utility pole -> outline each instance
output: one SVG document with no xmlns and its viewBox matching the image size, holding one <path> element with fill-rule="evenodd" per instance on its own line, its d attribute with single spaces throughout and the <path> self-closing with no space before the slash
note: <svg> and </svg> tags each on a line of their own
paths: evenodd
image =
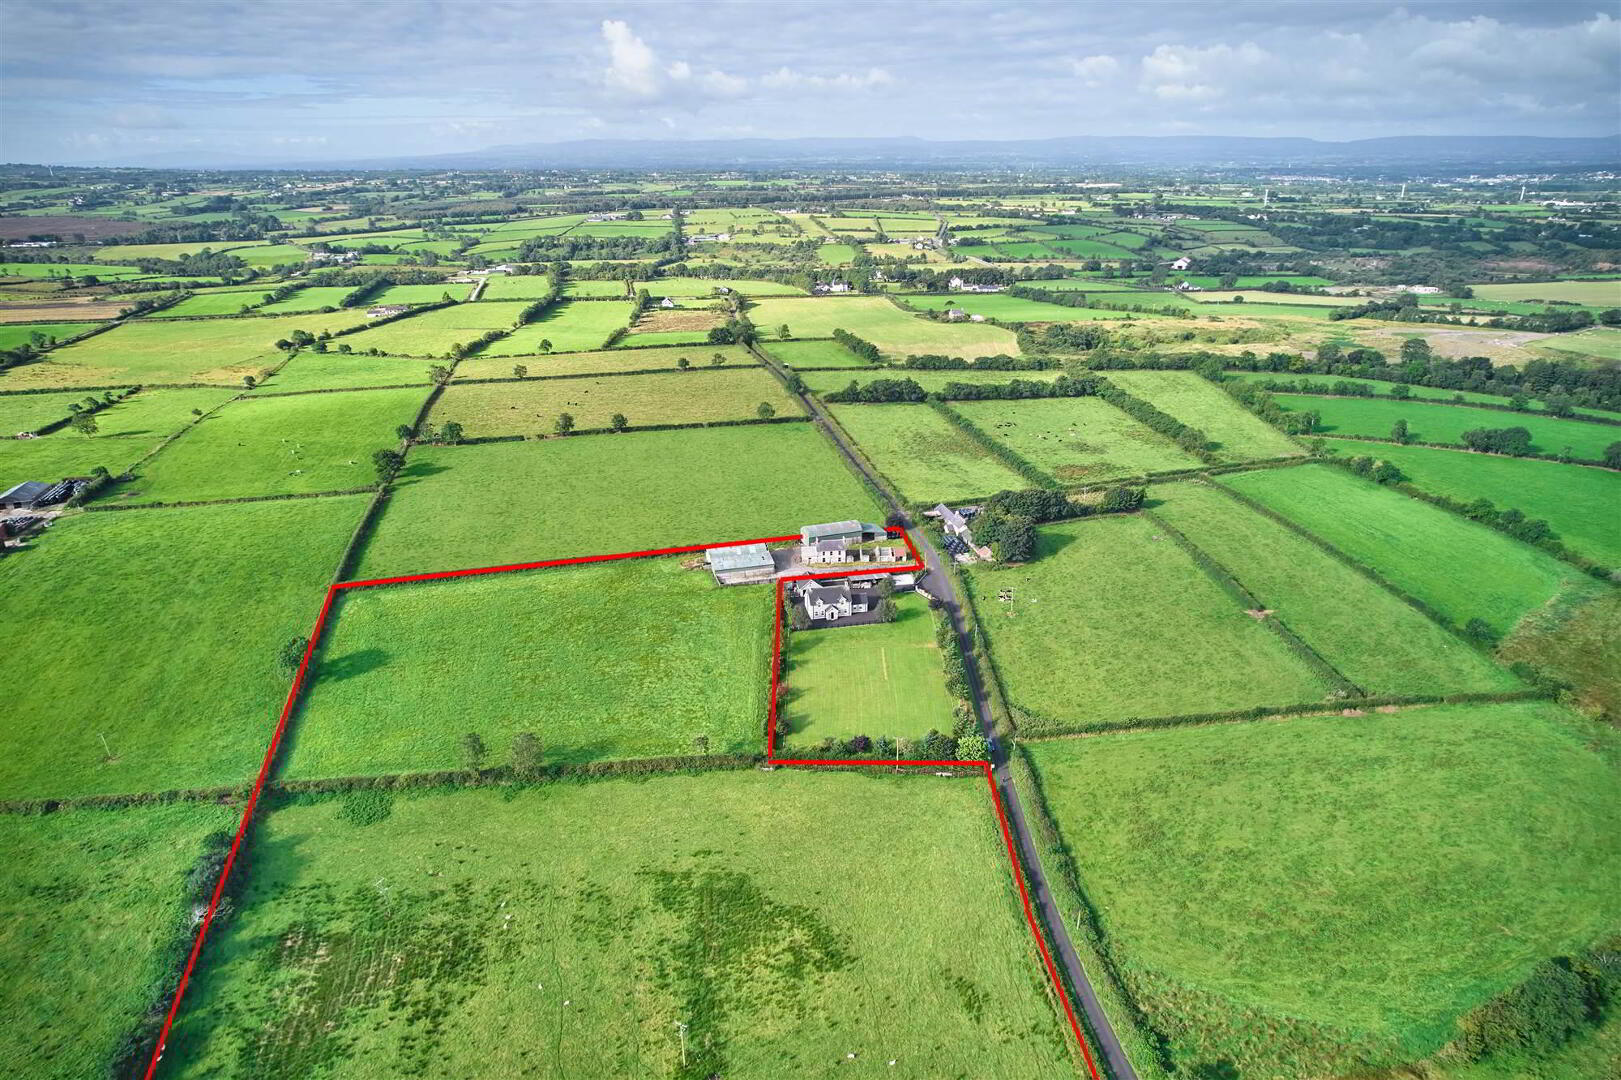
<svg viewBox="0 0 1621 1080">
<path fill-rule="evenodd" d="M 685 1069 L 687 1064 L 687 1039 L 688 1025 L 683 1022 L 677 1022 L 676 1026 L 679 1032 L 681 1043 L 681 1052 L 682 1068 Z"/>
</svg>

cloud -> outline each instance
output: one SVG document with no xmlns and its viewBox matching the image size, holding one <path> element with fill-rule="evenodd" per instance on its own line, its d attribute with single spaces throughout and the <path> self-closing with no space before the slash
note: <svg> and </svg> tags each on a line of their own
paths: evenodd
<svg viewBox="0 0 1621 1080">
<path fill-rule="evenodd" d="M 803 73 L 784 66 L 760 78 L 761 85 L 773 88 L 852 90 L 864 90 L 892 84 L 896 81 L 886 69 L 873 67 L 862 73 L 843 73 L 832 76 L 825 76 Z"/>
<path fill-rule="evenodd" d="M 653 98 L 659 95 L 661 82 L 657 59 L 651 48 L 632 32 L 628 24 L 619 20 L 603 20 L 601 28 L 602 36 L 609 49 L 610 63 L 604 72 L 604 79 L 609 87 L 639 98 Z M 676 74 L 672 66 L 671 75 Z"/>
<path fill-rule="evenodd" d="M 1123 65 L 1112 55 L 1093 55 L 1080 58 L 1065 58 L 1074 75 L 1087 87 L 1096 88 L 1117 78 Z"/>
</svg>

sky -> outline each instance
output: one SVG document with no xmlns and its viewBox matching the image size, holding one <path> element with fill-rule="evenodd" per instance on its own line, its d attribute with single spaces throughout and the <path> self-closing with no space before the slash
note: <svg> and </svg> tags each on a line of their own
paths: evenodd
<svg viewBox="0 0 1621 1080">
<path fill-rule="evenodd" d="M 1439 0 L 1401 5 L 1351 0 L 1096 3 L 927 0 L 607 3 L 534 0 L 293 0 L 0 0 L 0 161 L 111 164 L 199 156 L 312 162 L 470 151 L 492 146 L 596 138 L 679 139 L 840 136 L 1000 139 L 1122 134 L 1283 135 L 1335 140 L 1414 134 L 1612 135 L 1621 132 L 1621 23 L 1614 2 Z"/>
</svg>

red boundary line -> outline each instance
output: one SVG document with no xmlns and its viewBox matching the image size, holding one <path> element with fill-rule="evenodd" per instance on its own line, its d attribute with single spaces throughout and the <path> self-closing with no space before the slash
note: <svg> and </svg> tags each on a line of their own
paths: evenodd
<svg viewBox="0 0 1621 1080">
<path fill-rule="evenodd" d="M 173 1025 L 238 854 L 337 594 L 342 590 L 396 584 L 440 580 L 526 570 L 700 552 L 711 548 L 756 543 L 781 543 L 801 539 L 792 535 L 551 560 L 392 577 L 338 582 L 329 586 L 212 894 L 144 1074 L 144 1080 L 154 1079 Z M 1079 1022 L 1036 921 L 1017 856 L 1002 800 L 988 761 L 901 759 L 795 759 L 775 757 L 775 731 L 782 639 L 783 594 L 785 582 L 924 571 L 924 564 L 910 535 L 903 528 L 887 527 L 886 531 L 903 539 L 913 559 L 909 564 L 878 569 L 811 573 L 776 579 L 774 587 L 774 619 L 766 734 L 767 764 L 787 766 L 841 765 L 981 768 L 992 797 L 1026 921 L 1093 1080 L 1101 1080 Z"/>
</svg>

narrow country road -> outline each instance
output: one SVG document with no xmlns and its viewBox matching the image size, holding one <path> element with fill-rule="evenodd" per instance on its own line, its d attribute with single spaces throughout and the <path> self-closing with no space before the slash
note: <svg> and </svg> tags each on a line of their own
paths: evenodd
<svg viewBox="0 0 1621 1080">
<path fill-rule="evenodd" d="M 871 471 L 827 415 L 819 401 L 805 392 L 794 395 L 846 459 L 903 518 L 922 554 L 929 573 L 929 590 L 940 599 L 958 639 L 980 724 L 991 749 L 993 779 L 1005 807 L 1031 895 L 1047 935 L 1086 1018 L 1102 1068 L 1115 1080 L 1137 1080 L 1136 1074 L 1116 1036 L 1075 949 L 1038 857 L 1036 845 L 1008 766 L 1007 748 L 996 739 L 988 700 L 959 599 L 940 554 L 887 485 Z M 758 359 L 787 384 L 793 375 L 758 347 L 750 347 Z"/>
</svg>

